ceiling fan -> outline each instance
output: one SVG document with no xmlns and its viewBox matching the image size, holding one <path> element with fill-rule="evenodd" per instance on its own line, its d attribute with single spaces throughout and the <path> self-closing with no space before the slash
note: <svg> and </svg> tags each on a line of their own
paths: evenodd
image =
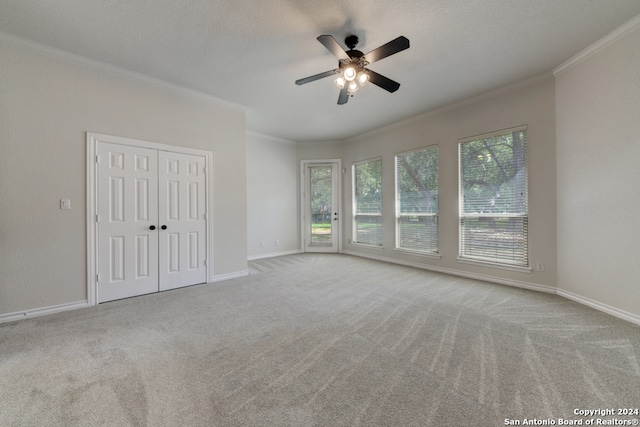
<svg viewBox="0 0 640 427">
<path fill-rule="evenodd" d="M 327 48 L 339 60 L 338 68 L 304 78 L 297 80 L 296 85 L 302 85 L 323 78 L 339 74 L 335 82 L 340 89 L 338 105 L 346 104 L 350 96 L 368 81 L 390 92 L 395 92 L 400 87 L 399 83 L 366 68 L 370 64 L 409 48 L 409 41 L 406 37 L 401 36 L 365 54 L 355 48 L 359 40 L 357 36 L 353 35 L 345 37 L 345 43 L 351 50 L 345 51 L 332 35 L 321 35 L 316 39 Z"/>
</svg>

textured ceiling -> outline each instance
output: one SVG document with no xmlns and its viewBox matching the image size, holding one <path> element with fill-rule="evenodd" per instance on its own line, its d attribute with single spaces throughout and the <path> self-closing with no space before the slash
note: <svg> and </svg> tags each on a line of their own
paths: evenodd
<svg viewBox="0 0 640 427">
<path fill-rule="evenodd" d="M 640 0 L 403 0 L 385 1 L 363 0 L 149 0 L 1 0 L 0 5 L 0 31 L 190 88 L 247 107 L 247 124 L 250 131 L 296 141 L 344 139 L 442 106 L 547 72 L 640 13 Z M 373 85 L 364 86 L 346 105 L 337 106 L 338 91 L 330 77 L 298 87 L 293 83 L 297 79 L 335 68 L 338 61 L 315 38 L 322 34 L 331 34 L 342 44 L 346 35 L 355 34 L 361 39 L 357 49 L 367 52 L 401 35 L 410 39 L 410 49 L 370 65 L 371 69 L 401 83 L 400 90 L 391 94 Z"/>
</svg>

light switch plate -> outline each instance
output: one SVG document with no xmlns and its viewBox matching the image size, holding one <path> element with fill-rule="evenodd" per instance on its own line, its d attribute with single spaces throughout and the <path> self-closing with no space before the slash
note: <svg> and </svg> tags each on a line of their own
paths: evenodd
<svg viewBox="0 0 640 427">
<path fill-rule="evenodd" d="M 68 199 L 61 199 L 60 202 L 60 209 L 65 210 L 70 210 L 71 208 L 71 201 Z"/>
</svg>

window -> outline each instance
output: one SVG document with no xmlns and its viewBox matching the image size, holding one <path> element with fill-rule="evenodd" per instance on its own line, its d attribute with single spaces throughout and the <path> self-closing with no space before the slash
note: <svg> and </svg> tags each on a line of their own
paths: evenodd
<svg viewBox="0 0 640 427">
<path fill-rule="evenodd" d="M 438 253 L 438 147 L 437 146 L 400 154 L 395 157 L 396 181 L 396 248 L 405 250 L 436 254 Z"/>
<path fill-rule="evenodd" d="M 526 126 L 459 141 L 459 195 L 460 259 L 488 262 L 519 267 L 528 267 L 527 159 Z"/>
<path fill-rule="evenodd" d="M 382 165 L 382 160 L 379 158 L 353 164 L 352 168 L 353 196 L 353 234 L 352 239 L 353 243 L 357 243 L 382 247 L 382 177 L 381 173 Z"/>
</svg>

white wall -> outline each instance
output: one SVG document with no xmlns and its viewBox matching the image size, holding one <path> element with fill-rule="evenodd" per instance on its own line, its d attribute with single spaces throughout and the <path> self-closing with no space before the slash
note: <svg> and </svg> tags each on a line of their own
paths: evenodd
<svg viewBox="0 0 640 427">
<path fill-rule="evenodd" d="M 640 205 L 640 16 L 556 70 L 558 237 L 558 287 L 570 296 L 632 314 L 638 319 L 640 315 L 640 229 L 637 224 Z"/>
<path fill-rule="evenodd" d="M 346 141 L 344 147 L 343 166 L 349 171 L 353 162 L 382 156 L 383 170 L 383 250 L 370 249 L 347 242 L 352 234 L 351 213 L 351 176 L 349 172 L 344 176 L 345 236 L 344 248 L 347 252 L 423 266 L 437 270 L 490 279 L 495 281 L 554 292 L 556 284 L 556 248 L 555 141 L 554 82 L 551 73 L 534 79 L 439 110 L 428 113 L 374 132 Z M 531 264 L 535 267 L 538 262 L 544 265 L 544 271 L 525 273 L 458 262 L 458 139 L 512 127 L 528 124 L 529 176 L 529 252 Z M 439 148 L 439 231 L 440 259 L 409 255 L 394 250 L 395 218 L 394 157 L 396 153 L 437 144 Z"/>
<path fill-rule="evenodd" d="M 328 159 L 335 159 L 342 158 L 344 143 L 340 141 L 335 141 L 331 140 L 329 141 L 320 141 L 302 142 L 297 144 L 297 158 L 298 162 L 305 160 Z"/>
<path fill-rule="evenodd" d="M 245 113 L 243 109 L 113 69 L 100 67 L 93 63 L 46 50 L 34 45 L 4 38 L 0 42 L 0 315 L 85 301 L 87 297 L 86 256 L 86 159 L 86 131 L 213 151 L 213 275 L 224 276 L 246 271 L 246 202 Z M 71 199 L 71 210 L 59 210 L 60 198 Z"/>
<path fill-rule="evenodd" d="M 293 142 L 248 132 L 247 137 L 247 244 L 249 259 L 253 259 L 298 252 L 300 246 L 296 227 L 297 221 L 296 215 L 298 202 L 297 192 L 298 169 L 296 165 L 296 146 Z"/>
<path fill-rule="evenodd" d="M 291 145 L 285 141 L 245 133 L 245 111 L 232 105 L 141 80 L 137 77 L 49 53 L 11 40 L 0 40 L 0 315 L 86 300 L 85 132 L 89 131 L 208 150 L 214 153 L 214 275 L 224 276 L 246 271 L 246 258 L 299 250 L 299 160 L 340 157 L 348 171 L 353 161 L 383 156 L 385 250 L 373 251 L 349 244 L 351 187 L 349 171 L 343 176 L 344 248 L 350 252 L 507 282 L 555 290 L 575 299 L 633 317 L 640 316 L 639 262 L 640 232 L 634 226 L 640 203 L 633 186 L 640 180 L 640 120 L 640 49 L 640 31 L 637 16 L 619 37 L 607 40 L 557 72 L 555 84 L 549 77 L 543 77 L 438 110 L 350 140 Z M 529 125 L 530 255 L 532 264 L 545 263 L 545 272 L 521 273 L 457 263 L 457 139 L 522 124 Z M 411 256 L 393 251 L 393 154 L 434 144 L 440 145 L 440 215 L 441 259 Z M 71 198 L 72 210 L 59 210 L 60 198 Z M 264 187 L 283 189 L 267 197 Z M 278 167 L 261 165 L 263 158 Z M 269 212 L 267 217 L 258 213 L 261 207 Z"/>
</svg>

